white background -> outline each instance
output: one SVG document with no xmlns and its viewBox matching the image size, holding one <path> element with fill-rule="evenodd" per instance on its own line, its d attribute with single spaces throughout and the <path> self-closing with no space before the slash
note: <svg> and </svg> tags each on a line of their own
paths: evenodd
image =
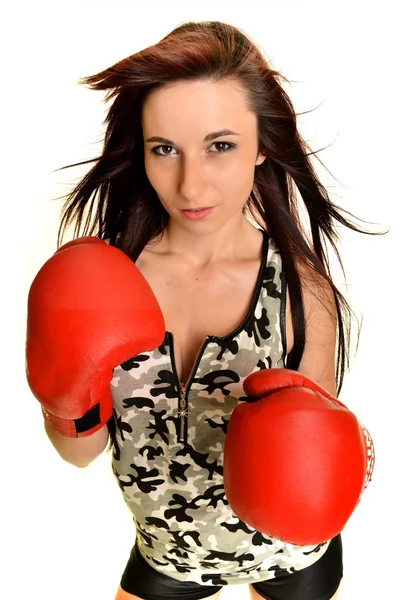
<svg viewBox="0 0 400 600">
<path fill-rule="evenodd" d="M 94 73 L 159 40 L 180 23 L 189 20 L 222 20 L 244 29 L 292 83 L 288 90 L 297 111 L 317 109 L 298 119 L 301 131 L 314 150 L 333 144 L 319 154 L 332 176 L 315 162 L 321 178 L 339 204 L 361 218 L 377 224 L 368 226 L 375 231 L 391 226 L 390 234 L 379 238 L 347 233 L 341 249 L 348 280 L 346 295 L 363 321 L 358 353 L 352 355 L 351 369 L 340 396 L 369 428 L 375 440 L 377 459 L 373 481 L 343 533 L 345 571 L 340 600 L 371 600 L 382 596 L 383 585 L 391 598 L 399 597 L 395 578 L 399 558 L 398 499 L 393 488 L 398 469 L 396 448 L 399 393 L 394 383 L 398 335 L 398 225 L 397 221 L 399 144 L 398 47 L 394 2 L 243 2 L 132 2 L 118 0 L 103 2 L 12 2 L 3 11 L 1 62 L 1 141 L 2 161 L 1 248 L 2 423 L 1 446 L 1 560 L 0 597 L 9 599 L 112 600 L 136 533 L 110 469 L 110 454 L 99 457 L 88 469 L 78 469 L 62 461 L 44 434 L 40 408 L 26 384 L 24 366 L 26 299 L 30 283 L 41 265 L 55 250 L 61 202 L 53 199 L 70 190 L 84 172 L 78 168 L 54 173 L 57 168 L 95 155 L 100 150 L 105 110 L 100 94 L 77 85 L 78 78 Z M 224 599 L 247 599 L 247 586 L 235 586 L 223 591 Z M 338 271 L 338 284 L 344 284 Z"/>
</svg>

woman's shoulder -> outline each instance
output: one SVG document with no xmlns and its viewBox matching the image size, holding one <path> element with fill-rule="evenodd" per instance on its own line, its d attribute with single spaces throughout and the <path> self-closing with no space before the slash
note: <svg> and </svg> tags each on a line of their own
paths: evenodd
<svg viewBox="0 0 400 600">
<path fill-rule="evenodd" d="M 303 298 L 305 312 L 307 317 L 315 319 L 314 311 L 317 311 L 317 314 L 325 313 L 329 314 L 331 319 L 336 323 L 336 301 L 334 292 L 331 283 L 312 266 L 299 261 L 295 264 L 299 275 L 300 282 Z"/>
</svg>

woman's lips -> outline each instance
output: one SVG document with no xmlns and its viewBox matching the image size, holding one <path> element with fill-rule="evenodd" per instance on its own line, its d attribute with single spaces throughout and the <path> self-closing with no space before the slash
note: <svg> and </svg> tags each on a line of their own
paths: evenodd
<svg viewBox="0 0 400 600">
<path fill-rule="evenodd" d="M 203 218 L 207 216 L 212 212 L 214 207 L 209 207 L 199 210 L 192 211 L 188 210 L 184 210 L 180 211 L 184 214 L 184 216 L 190 219 L 191 220 L 198 220 Z"/>
</svg>

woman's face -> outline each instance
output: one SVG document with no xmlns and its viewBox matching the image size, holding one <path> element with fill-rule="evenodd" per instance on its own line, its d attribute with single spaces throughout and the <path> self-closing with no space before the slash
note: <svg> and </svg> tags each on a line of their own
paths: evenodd
<svg viewBox="0 0 400 600">
<path fill-rule="evenodd" d="M 212 83 L 195 81 L 178 83 L 152 91 L 143 104 L 142 113 L 142 122 L 144 145 L 144 157 L 146 174 L 160 201 L 172 219 L 185 228 L 202 227 L 214 229 L 232 219 L 242 218 L 242 210 L 252 190 L 255 166 L 265 161 L 265 156 L 257 154 L 257 116 L 246 108 L 244 92 L 228 83 Z M 193 209 L 214 206 L 210 214 L 201 220 L 190 220 L 182 213 L 182 209 Z M 206 137 L 222 129 L 229 130 L 234 133 L 221 133 L 212 139 Z"/>
</svg>

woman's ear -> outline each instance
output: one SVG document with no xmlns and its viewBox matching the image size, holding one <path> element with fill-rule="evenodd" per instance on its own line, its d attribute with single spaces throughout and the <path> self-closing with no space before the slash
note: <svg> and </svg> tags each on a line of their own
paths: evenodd
<svg viewBox="0 0 400 600">
<path fill-rule="evenodd" d="M 256 162 L 256 166 L 262 164 L 266 158 L 267 156 L 260 153 L 259 152 Z"/>
</svg>

